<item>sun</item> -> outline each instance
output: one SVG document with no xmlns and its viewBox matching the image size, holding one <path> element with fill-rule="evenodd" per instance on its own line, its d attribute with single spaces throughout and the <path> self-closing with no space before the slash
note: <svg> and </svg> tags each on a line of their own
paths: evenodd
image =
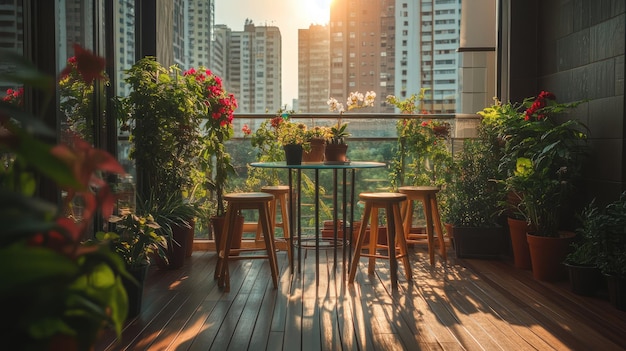
<svg viewBox="0 0 626 351">
<path fill-rule="evenodd" d="M 330 5 L 333 0 L 306 0 L 305 4 L 306 4 L 305 8 L 308 19 L 310 23 L 319 24 L 326 24 L 329 22 L 330 12 Z"/>
</svg>

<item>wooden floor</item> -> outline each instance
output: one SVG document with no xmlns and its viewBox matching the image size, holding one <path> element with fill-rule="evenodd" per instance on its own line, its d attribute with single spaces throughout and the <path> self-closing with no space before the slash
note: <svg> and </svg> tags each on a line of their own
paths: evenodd
<svg viewBox="0 0 626 351">
<path fill-rule="evenodd" d="M 399 291 L 391 292 L 388 277 L 388 264 L 379 260 L 376 275 L 367 276 L 366 258 L 362 259 L 354 286 L 343 283 L 341 264 L 333 272 L 331 251 L 321 251 L 319 286 L 316 284 L 314 251 L 304 258 L 302 274 L 290 275 L 286 253 L 278 252 L 281 277 L 277 289 L 273 288 L 266 260 L 240 260 L 231 265 L 231 293 L 224 293 L 212 278 L 217 256 L 212 252 L 195 252 L 181 270 L 160 270 L 155 267 L 150 271 L 144 294 L 143 310 L 138 318 L 128 322 L 121 340 L 116 340 L 112 333 L 105 335 L 95 350 L 436 350 L 626 350 L 626 313 L 613 308 L 604 297 L 579 297 L 568 291 L 567 282 L 551 284 L 534 281 L 531 272 L 516 269 L 507 261 L 459 260 L 451 256 L 445 265 L 439 258 L 434 268 L 429 265 L 425 249 L 412 249 L 413 281 L 407 282 L 401 269 Z"/>
</svg>

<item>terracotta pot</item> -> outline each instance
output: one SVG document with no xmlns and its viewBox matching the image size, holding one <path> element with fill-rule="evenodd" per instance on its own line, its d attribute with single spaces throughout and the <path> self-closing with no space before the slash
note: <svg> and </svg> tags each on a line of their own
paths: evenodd
<svg viewBox="0 0 626 351">
<path fill-rule="evenodd" d="M 302 155 L 302 162 L 310 162 L 308 163 L 323 162 L 324 160 L 324 156 L 325 152 L 326 144 L 325 140 L 320 138 L 315 138 L 310 140 L 310 151 L 304 151 Z"/>
<path fill-rule="evenodd" d="M 526 221 L 508 217 L 507 220 L 513 253 L 514 263 L 514 267 L 521 269 L 531 269 L 532 265 L 530 257 L 530 253 L 527 238 L 527 233 L 530 229 Z"/>
<path fill-rule="evenodd" d="M 347 152 L 348 144 L 327 144 L 325 150 L 325 162 L 347 162 Z"/>
<path fill-rule="evenodd" d="M 566 279 L 567 272 L 563 263 L 567 255 L 571 249 L 571 245 L 575 236 L 575 232 L 562 231 L 559 237 L 546 237 L 533 235 L 530 233 L 526 234 L 532 263 L 533 277 L 538 280 L 545 281 L 557 281 Z"/>
<path fill-rule="evenodd" d="M 303 150 L 302 145 L 296 144 L 290 144 L 288 145 L 284 145 L 283 147 L 285 154 L 285 158 L 287 166 L 288 165 L 300 165 L 302 161 L 303 154 Z"/>
</svg>

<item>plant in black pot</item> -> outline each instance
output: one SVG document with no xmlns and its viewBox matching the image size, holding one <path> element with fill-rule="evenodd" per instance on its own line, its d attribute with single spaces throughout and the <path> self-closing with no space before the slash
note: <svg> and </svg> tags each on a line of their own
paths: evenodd
<svg viewBox="0 0 626 351">
<path fill-rule="evenodd" d="M 600 217 L 602 223 L 599 229 L 598 239 L 600 244 L 600 252 L 596 262 L 598 266 L 607 279 L 609 290 L 609 296 L 612 304 L 617 308 L 621 310 L 626 310 L 626 192 L 623 192 L 619 199 L 612 202 L 607 205 Z"/>
<path fill-rule="evenodd" d="M 166 260 L 166 238 L 157 231 L 161 228 L 151 215 L 140 216 L 130 212 L 122 217 L 113 216 L 108 220 L 112 226 L 111 231 L 96 233 L 95 238 L 102 242 L 109 242 L 112 249 L 123 259 L 127 270 L 135 280 L 123 279 L 123 283 L 128 296 L 129 310 L 128 317 L 135 317 L 140 313 L 141 309 L 144 282 L 150 265 L 150 261 L 154 253 Z"/>
<path fill-rule="evenodd" d="M 504 228 L 498 223 L 499 205 L 503 193 L 500 185 L 494 179 L 496 175 L 498 159 L 489 151 L 489 145 L 482 139 L 469 139 L 464 142 L 462 150 L 455 160 L 455 170 L 451 181 L 446 190 L 448 197 L 448 206 L 444 214 L 446 224 L 454 243 L 457 257 L 498 258 L 504 253 Z"/>
<path fill-rule="evenodd" d="M 596 205 L 594 200 L 583 211 L 581 217 L 581 226 L 576 229 L 576 238 L 572 245 L 572 251 L 567 254 L 564 263 L 568 270 L 570 287 L 574 293 L 585 296 L 590 296 L 594 295 L 600 286 L 602 279 L 601 272 L 597 264 L 601 251 L 601 234 L 604 229 L 607 222 L 605 216 Z"/>
</svg>

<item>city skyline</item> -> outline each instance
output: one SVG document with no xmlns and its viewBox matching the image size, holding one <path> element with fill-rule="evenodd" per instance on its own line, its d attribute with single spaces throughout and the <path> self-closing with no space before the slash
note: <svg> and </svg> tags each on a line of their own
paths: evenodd
<svg viewBox="0 0 626 351">
<path fill-rule="evenodd" d="M 239 31 L 243 30 L 246 19 L 251 19 L 255 25 L 260 26 L 265 25 L 278 27 L 281 33 L 282 39 L 282 105 L 287 104 L 290 109 L 293 103 L 293 99 L 297 99 L 298 95 L 298 29 L 306 29 L 311 24 L 327 24 L 330 13 L 330 0 L 311 0 L 307 1 L 297 0 L 215 0 L 216 11 L 215 16 L 216 24 L 224 24 L 234 31 Z"/>
</svg>

